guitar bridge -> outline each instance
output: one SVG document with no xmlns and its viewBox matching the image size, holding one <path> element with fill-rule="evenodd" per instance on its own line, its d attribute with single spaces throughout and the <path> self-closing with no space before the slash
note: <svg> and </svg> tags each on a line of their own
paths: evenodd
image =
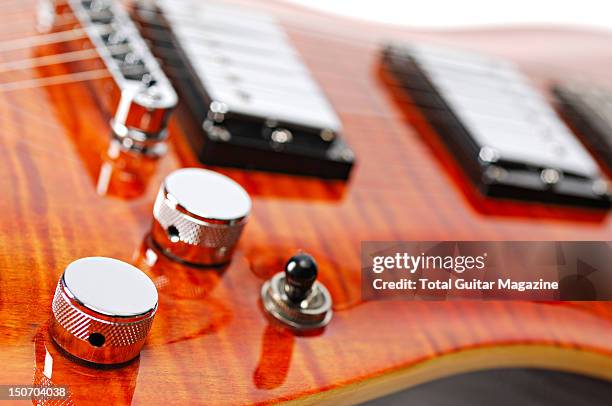
<svg viewBox="0 0 612 406">
<path fill-rule="evenodd" d="M 75 30 L 83 30 L 87 38 L 92 43 L 116 85 L 109 106 L 112 113 L 111 126 L 114 137 L 124 149 L 155 156 L 163 154 L 166 148 L 167 124 L 170 113 L 177 103 L 177 96 L 172 86 L 126 11 L 119 2 L 112 0 L 44 0 L 39 3 L 38 16 L 39 30 L 63 32 L 59 27 L 66 15 L 74 16 L 76 24 L 81 26 Z"/>
</svg>

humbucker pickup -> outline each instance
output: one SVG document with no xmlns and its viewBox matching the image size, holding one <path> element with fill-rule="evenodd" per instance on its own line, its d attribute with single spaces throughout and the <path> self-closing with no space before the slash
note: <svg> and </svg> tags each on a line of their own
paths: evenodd
<svg viewBox="0 0 612 406">
<path fill-rule="evenodd" d="M 393 46 L 386 47 L 383 56 L 383 63 L 396 82 L 439 134 L 472 180 L 484 194 L 500 197 L 543 201 L 606 208 L 610 206 L 608 183 L 602 176 L 595 161 L 571 131 L 563 123 L 546 100 L 511 63 L 495 58 L 462 51 L 426 46 Z"/>
<path fill-rule="evenodd" d="M 159 0 L 137 3 L 133 16 L 140 23 L 142 35 L 152 43 L 154 52 L 163 61 L 166 71 L 173 80 L 201 132 L 190 136 L 190 141 L 204 164 L 230 166 L 346 180 L 354 161 L 354 154 L 341 137 L 341 123 L 328 101 L 280 26 L 268 15 L 214 2 L 199 2 L 187 0 Z"/>
</svg>

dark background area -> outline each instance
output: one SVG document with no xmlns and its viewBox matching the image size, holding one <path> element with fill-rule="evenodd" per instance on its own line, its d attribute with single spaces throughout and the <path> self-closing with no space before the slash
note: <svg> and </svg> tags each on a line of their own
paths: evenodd
<svg viewBox="0 0 612 406">
<path fill-rule="evenodd" d="M 612 383 L 594 378 L 562 372 L 534 369 L 496 369 L 456 375 L 427 383 L 362 404 L 363 406 L 402 405 L 437 406 L 469 406 L 480 405 L 513 406 L 519 405 L 524 406 L 548 405 L 563 406 L 612 406 Z"/>
</svg>

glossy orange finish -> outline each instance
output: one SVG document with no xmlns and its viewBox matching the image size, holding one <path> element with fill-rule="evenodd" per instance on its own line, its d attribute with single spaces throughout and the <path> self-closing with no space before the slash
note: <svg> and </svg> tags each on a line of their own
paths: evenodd
<svg viewBox="0 0 612 406">
<path fill-rule="evenodd" d="M 347 184 L 282 175 L 217 168 L 243 185 L 253 197 L 253 212 L 231 264 L 226 269 L 206 270 L 184 267 L 163 258 L 148 246 L 152 206 L 160 181 L 174 168 L 199 165 L 183 136 L 190 129 L 180 108 L 172 120 L 170 150 L 160 161 L 139 160 L 120 154 L 109 154 L 109 118 L 94 82 L 0 93 L 0 366 L 0 384 L 26 384 L 50 379 L 42 374 L 52 358 L 52 383 L 70 385 L 74 404 L 126 403 L 151 404 L 234 404 L 265 403 L 295 399 L 417 367 L 424 362 L 471 349 L 535 345 L 612 358 L 612 303 L 454 302 L 361 302 L 360 297 L 360 240 L 610 240 L 612 224 L 608 213 L 485 199 L 475 193 L 429 128 L 394 99 L 378 67 L 379 44 L 390 38 L 441 43 L 472 48 L 509 57 L 543 85 L 552 78 L 584 73 L 594 80 L 612 79 L 612 34 L 601 32 L 527 28 L 485 31 L 431 32 L 394 29 L 331 17 L 273 2 L 252 4 L 276 14 L 343 120 L 345 137 L 357 154 L 358 164 Z M 147 343 L 138 360 L 117 368 L 93 368 L 71 359 L 48 340 L 47 323 L 54 288 L 65 266 L 77 258 L 96 255 L 109 256 L 132 262 L 147 272 L 160 288 L 159 310 Z M 258 303 L 260 286 L 299 248 L 314 254 L 320 266 L 320 279 L 333 295 L 335 315 L 329 327 L 314 335 L 296 335 L 268 320 Z M 1 17 L 0 39 L 34 34 L 34 9 L 25 2 L 10 2 L 21 10 Z M 40 70 L 0 73 L 1 82 L 41 75 Z M 29 51 L 0 53 L 1 60 L 30 56 Z M 581 370 L 579 363 L 568 368 Z"/>
</svg>

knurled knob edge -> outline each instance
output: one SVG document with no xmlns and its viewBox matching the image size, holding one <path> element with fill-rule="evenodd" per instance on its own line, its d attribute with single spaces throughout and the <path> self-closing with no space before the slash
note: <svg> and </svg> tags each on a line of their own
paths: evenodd
<svg viewBox="0 0 612 406">
<path fill-rule="evenodd" d="M 51 337 L 64 350 L 76 357 L 90 362 L 104 364 L 113 364 L 126 362 L 134 358 L 140 353 L 150 329 L 158 306 L 143 314 L 131 317 L 108 316 L 87 308 L 74 297 L 66 286 L 62 277 L 58 283 L 52 303 L 50 326 Z M 103 342 L 92 342 L 91 337 L 95 332 L 103 337 Z"/>
</svg>

